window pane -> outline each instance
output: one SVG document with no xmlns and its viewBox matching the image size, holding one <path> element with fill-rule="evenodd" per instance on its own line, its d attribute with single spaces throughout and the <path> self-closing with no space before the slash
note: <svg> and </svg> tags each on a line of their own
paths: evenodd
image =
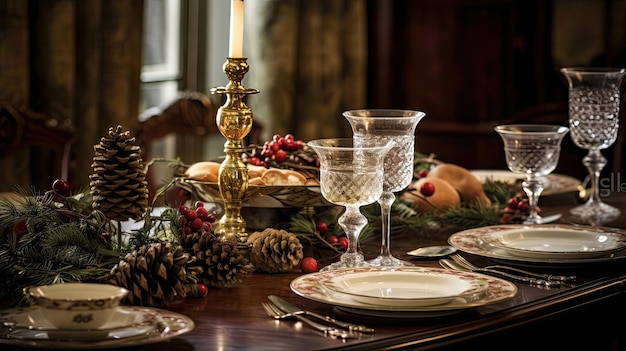
<svg viewBox="0 0 626 351">
<path fill-rule="evenodd" d="M 178 95 L 179 87 L 177 81 L 167 81 L 169 82 L 149 83 L 142 84 L 142 87 L 140 103 L 140 110 L 143 113 L 139 116 L 139 120 L 143 121 L 155 113 L 149 109 L 157 107 L 164 107 L 175 100 Z"/>
<path fill-rule="evenodd" d="M 144 53 L 141 80 L 147 82 L 159 80 L 178 79 L 180 75 L 180 44 L 181 28 L 180 11 L 181 5 L 180 0 L 145 0 L 144 5 Z"/>
</svg>

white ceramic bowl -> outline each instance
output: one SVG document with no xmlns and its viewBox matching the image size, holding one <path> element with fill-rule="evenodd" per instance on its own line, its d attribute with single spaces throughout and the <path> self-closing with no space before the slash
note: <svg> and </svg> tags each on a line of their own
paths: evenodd
<svg viewBox="0 0 626 351">
<path fill-rule="evenodd" d="M 66 283 L 41 286 L 33 286 L 24 289 L 25 294 L 33 298 L 41 308 L 42 315 L 53 325 L 59 329 L 77 330 L 96 329 L 105 324 L 114 313 L 116 308 L 129 291 L 121 287 L 105 284 L 81 283 Z"/>
</svg>

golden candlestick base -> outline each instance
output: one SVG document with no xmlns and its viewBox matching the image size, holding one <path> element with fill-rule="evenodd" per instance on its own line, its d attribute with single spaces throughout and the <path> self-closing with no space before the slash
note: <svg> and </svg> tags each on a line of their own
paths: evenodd
<svg viewBox="0 0 626 351">
<path fill-rule="evenodd" d="M 246 224 L 241 214 L 241 209 L 244 195 L 248 187 L 248 177 L 247 168 L 242 158 L 243 148 L 243 138 L 250 132 L 253 122 L 252 111 L 244 104 L 244 97 L 248 94 L 258 93 L 257 89 L 247 89 L 240 83 L 249 69 L 246 58 L 228 58 L 222 67 L 230 82 L 225 88 L 221 87 L 211 89 L 212 94 L 225 94 L 227 98 L 225 104 L 218 109 L 216 117 L 217 126 L 221 133 L 227 140 L 224 145 L 226 157 L 220 166 L 218 180 L 219 191 L 224 203 L 224 214 L 215 227 L 215 234 L 223 240 L 234 240 L 243 242 L 247 240 Z"/>
</svg>

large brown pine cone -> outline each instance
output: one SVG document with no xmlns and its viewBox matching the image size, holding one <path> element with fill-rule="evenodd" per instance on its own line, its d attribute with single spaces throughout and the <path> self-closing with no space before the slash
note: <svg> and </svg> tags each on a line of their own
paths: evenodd
<svg viewBox="0 0 626 351">
<path fill-rule="evenodd" d="M 196 283 L 196 279 L 185 270 L 190 259 L 189 255 L 183 251 L 181 246 L 175 247 L 170 243 L 152 243 L 141 247 L 137 250 L 127 254 L 110 272 L 104 279 L 106 283 L 112 284 L 126 288 L 130 291 L 127 299 L 130 304 L 150 306 L 163 306 L 177 298 L 184 299 L 189 291 L 189 286 Z"/>
<path fill-rule="evenodd" d="M 110 128 L 108 138 L 103 137 L 98 145 L 94 145 L 94 154 L 92 166 L 94 172 L 90 177 L 90 185 L 93 198 L 93 207 L 100 210 L 108 218 L 113 220 L 124 221 L 128 219 L 141 219 L 148 205 L 148 190 L 143 161 L 140 154 L 140 147 L 134 144 L 135 140 L 128 131 L 122 132 L 122 127 L 118 125 L 116 129 Z"/>
</svg>

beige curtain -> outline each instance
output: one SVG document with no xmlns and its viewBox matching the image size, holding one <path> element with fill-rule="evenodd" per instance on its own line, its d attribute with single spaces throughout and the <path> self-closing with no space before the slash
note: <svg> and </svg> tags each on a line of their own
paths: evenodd
<svg viewBox="0 0 626 351">
<path fill-rule="evenodd" d="M 140 82 L 142 23 L 143 0 L 50 0 L 42 1 L 0 0 L 0 92 L 0 102 L 29 108 L 72 124 L 78 133 L 72 147 L 73 154 L 69 180 L 73 187 L 79 189 L 88 186 L 94 145 L 107 133 L 109 127 L 120 124 L 129 129 L 134 126 L 138 113 Z M 30 162 L 27 151 L 7 157 L 0 157 L 1 177 L 0 190 L 9 190 L 15 184 L 30 186 L 33 182 L 26 170 L 37 169 L 38 165 Z M 45 172 L 50 170 L 42 169 L 35 172 Z"/>
<path fill-rule="evenodd" d="M 366 107 L 367 43 L 366 0 L 255 0 L 245 2 L 245 24 L 244 53 L 250 65 L 250 70 L 244 82 L 247 87 L 259 89 L 260 93 L 249 97 L 248 103 L 253 112 L 254 119 L 263 124 L 263 135 L 267 140 L 273 134 L 291 133 L 301 140 L 351 135 L 350 126 L 340 114 L 344 110 Z"/>
</svg>

